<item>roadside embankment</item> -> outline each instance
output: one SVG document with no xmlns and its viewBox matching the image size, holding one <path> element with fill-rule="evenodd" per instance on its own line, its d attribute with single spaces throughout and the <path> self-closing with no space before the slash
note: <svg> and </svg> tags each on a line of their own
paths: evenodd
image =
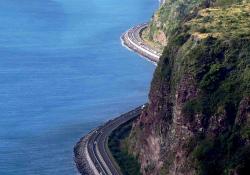
<svg viewBox="0 0 250 175">
<path fill-rule="evenodd" d="M 108 141 L 108 146 L 111 153 L 117 163 L 122 174 L 131 175 L 140 175 L 140 165 L 137 159 L 133 155 L 129 154 L 127 142 L 128 137 L 130 134 L 132 128 L 132 124 L 136 120 L 132 119 L 121 125 L 110 134 Z"/>
<path fill-rule="evenodd" d="M 91 136 L 94 131 L 91 132 L 85 136 L 81 138 L 79 142 L 78 141 L 74 148 L 75 162 L 76 165 L 78 170 L 81 174 L 95 175 L 98 174 L 92 161 L 89 155 L 87 148 L 88 141 L 90 136 Z"/>
</svg>

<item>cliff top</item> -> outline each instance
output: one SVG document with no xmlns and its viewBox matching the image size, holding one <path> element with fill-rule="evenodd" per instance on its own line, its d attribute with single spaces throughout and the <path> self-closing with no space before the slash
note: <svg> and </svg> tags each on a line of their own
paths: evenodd
<svg viewBox="0 0 250 175">
<path fill-rule="evenodd" d="M 190 28 L 190 29 L 189 33 L 196 37 L 197 38 L 201 39 L 206 38 L 209 36 L 216 37 L 214 38 L 223 37 L 243 37 L 250 36 L 250 3 L 245 3 L 247 4 L 239 5 L 234 5 L 229 7 L 221 8 L 210 8 L 204 9 L 199 11 L 198 16 L 185 24 Z"/>
</svg>

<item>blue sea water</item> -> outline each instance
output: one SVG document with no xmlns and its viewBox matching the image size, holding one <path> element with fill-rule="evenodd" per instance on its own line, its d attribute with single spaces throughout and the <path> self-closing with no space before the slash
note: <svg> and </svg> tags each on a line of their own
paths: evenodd
<svg viewBox="0 0 250 175">
<path fill-rule="evenodd" d="M 100 124 L 132 108 L 144 103 L 147 99 L 147 95 L 155 66 L 122 47 L 119 38 L 122 32 L 134 25 L 149 20 L 154 11 L 158 6 L 158 0 L 127 0 L 121 1 L 111 0 L 0 0 L 0 129 L 0 175 L 50 175 L 55 174 L 64 175 L 77 174 L 73 159 L 73 146 L 84 134 Z"/>
</svg>

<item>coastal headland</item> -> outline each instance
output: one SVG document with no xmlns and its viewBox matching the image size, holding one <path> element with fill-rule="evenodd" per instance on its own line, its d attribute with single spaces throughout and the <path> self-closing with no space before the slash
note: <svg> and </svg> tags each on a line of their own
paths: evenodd
<svg viewBox="0 0 250 175">
<path fill-rule="evenodd" d="M 250 171 L 250 109 L 250 93 L 249 89 L 250 81 L 249 57 L 250 49 L 250 26 L 250 5 L 249 1 L 236 2 L 212 1 L 202 0 L 190 3 L 177 0 L 175 1 L 166 1 L 154 15 L 149 26 L 145 23 L 134 27 L 125 32 L 121 38 L 123 45 L 151 61 L 157 64 L 161 56 L 161 60 L 156 68 L 152 82 L 147 106 L 138 108 L 95 129 L 84 139 L 77 144 L 75 148 L 76 161 L 79 171 L 81 167 L 85 168 L 85 162 L 88 166 L 91 172 L 82 172 L 82 174 L 103 174 L 111 175 L 121 174 L 119 170 L 132 163 L 128 161 L 120 162 L 126 158 L 118 152 L 132 155 L 137 161 L 139 165 L 135 173 L 123 173 L 133 175 L 137 174 L 150 175 L 167 174 L 171 175 L 182 174 L 186 175 L 199 174 L 219 175 L 223 174 L 248 175 Z M 114 137 L 112 144 L 107 145 L 107 139 L 113 140 L 111 134 L 118 135 L 115 128 L 121 127 L 127 121 L 140 115 L 133 124 L 127 138 Z M 143 35 L 149 33 L 148 40 L 163 41 L 164 51 L 162 55 L 149 46 Z M 119 167 L 112 157 L 116 157 Z M 113 142 L 119 138 L 121 142 Z M 115 150 L 112 155 L 109 150 Z M 138 166 L 135 162 L 132 167 Z"/>
</svg>

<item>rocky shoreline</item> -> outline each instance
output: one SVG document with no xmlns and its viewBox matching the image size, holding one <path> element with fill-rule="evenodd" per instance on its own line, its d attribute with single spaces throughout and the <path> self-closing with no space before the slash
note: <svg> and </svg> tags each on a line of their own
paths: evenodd
<svg viewBox="0 0 250 175">
<path fill-rule="evenodd" d="M 74 147 L 74 160 L 77 168 L 80 174 L 85 175 L 98 175 L 99 173 L 95 167 L 94 163 L 92 161 L 87 150 L 88 143 L 89 137 L 97 130 L 95 129 L 94 129 L 86 135 L 81 138 L 76 144 Z M 122 45 L 131 51 L 138 53 L 139 55 L 156 65 L 157 65 L 158 60 L 145 52 L 144 52 L 136 47 L 132 44 L 130 42 L 125 36 L 126 33 L 123 33 L 120 39 L 121 39 Z"/>
<path fill-rule="evenodd" d="M 80 139 L 80 140 L 74 147 L 74 160 L 77 168 L 80 173 L 81 174 L 96 175 L 96 172 L 93 171 L 94 168 L 88 163 L 90 162 L 94 163 L 90 160 L 87 150 L 87 146 L 89 137 L 93 131 L 91 132 Z M 94 166 L 93 164 L 92 166 Z"/>
<path fill-rule="evenodd" d="M 108 138 L 111 133 L 111 132 L 119 126 L 124 123 L 139 116 L 140 115 L 143 108 L 144 108 L 145 104 L 143 105 L 138 107 L 126 113 L 122 114 L 118 117 L 114 119 L 112 119 L 108 121 L 104 124 L 96 128 L 81 138 L 79 142 L 77 142 L 74 148 L 74 160 L 79 173 L 83 175 L 99 175 L 102 171 L 103 170 L 98 163 L 93 161 L 91 155 L 92 154 L 88 151 L 88 147 L 92 144 L 93 145 L 94 144 L 98 145 L 98 141 L 97 140 L 93 142 L 93 138 L 92 138 L 92 142 L 90 141 L 92 136 L 95 135 L 94 137 L 99 134 L 107 134 L 106 138 L 107 136 Z M 97 150 L 98 154 L 102 153 L 104 153 L 99 150 Z M 109 172 L 108 174 L 113 174 L 113 172 Z M 106 143 L 106 139 L 104 139 L 105 141 Z"/>
<path fill-rule="evenodd" d="M 77 168 L 80 173 L 80 174 L 84 175 L 88 174 L 89 175 L 96 175 L 100 174 L 96 168 L 95 165 L 91 159 L 87 149 L 88 149 L 88 141 L 90 137 L 97 129 L 95 129 L 80 139 L 79 143 L 78 141 L 74 148 L 74 160 Z M 120 38 L 123 46 L 131 51 L 135 52 L 147 60 L 151 62 L 156 65 L 159 60 L 158 55 L 157 57 L 152 54 L 148 51 L 144 51 L 134 44 L 129 37 L 128 31 L 129 33 L 130 31 L 129 29 L 127 32 L 123 33 L 121 37 Z M 140 32 L 146 28 L 144 27 L 143 26 L 140 30 Z"/>
</svg>

